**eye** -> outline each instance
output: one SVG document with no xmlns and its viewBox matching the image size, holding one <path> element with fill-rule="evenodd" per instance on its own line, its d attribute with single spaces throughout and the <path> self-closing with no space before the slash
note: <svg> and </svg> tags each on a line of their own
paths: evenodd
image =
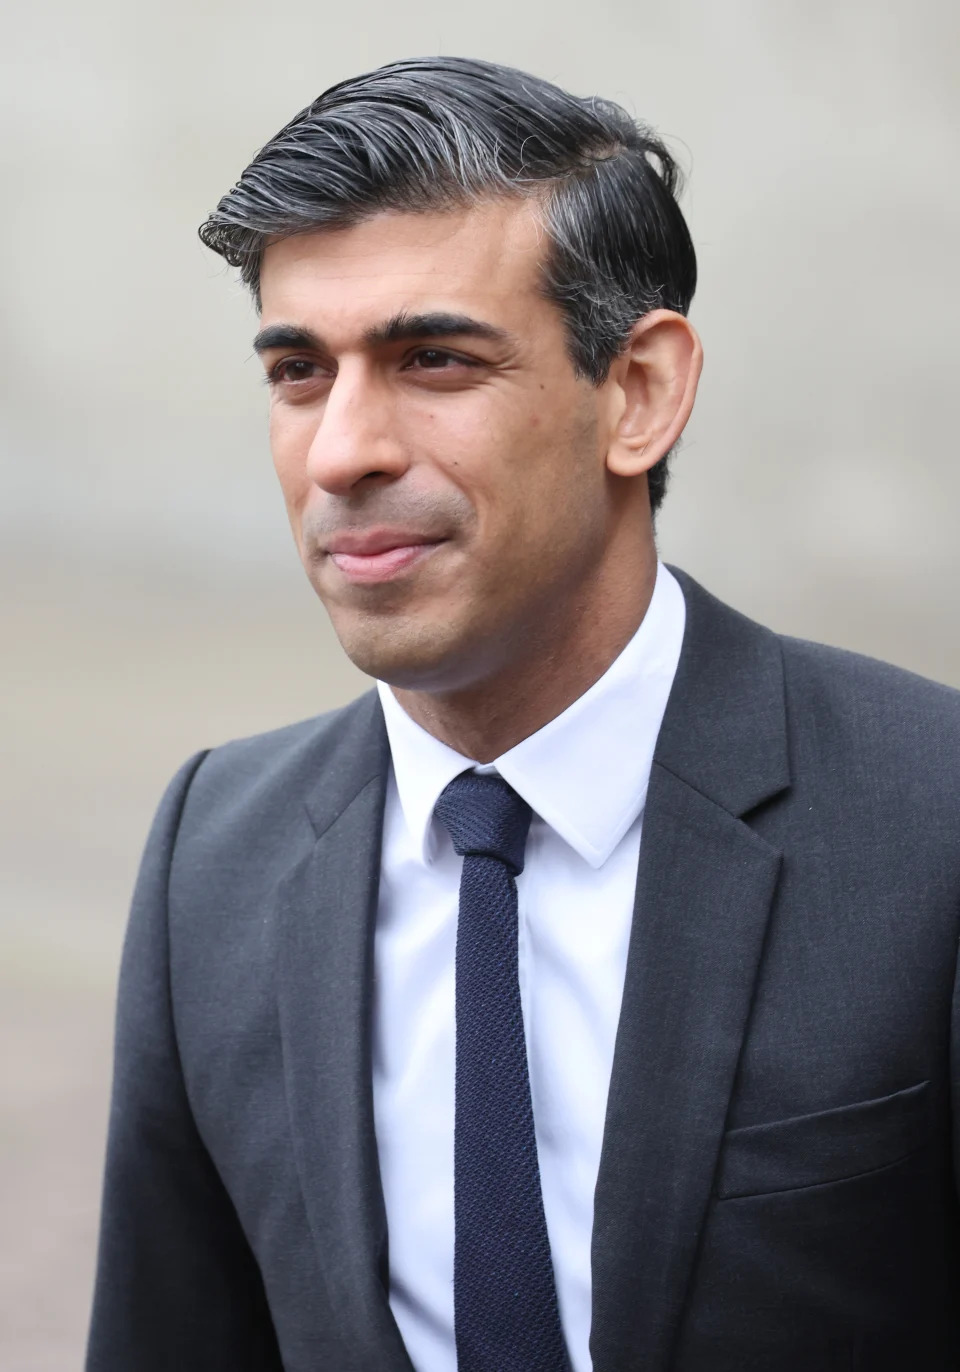
<svg viewBox="0 0 960 1372">
<path fill-rule="evenodd" d="M 422 348 L 410 357 L 407 365 L 419 369 L 434 371 L 446 370 L 458 366 L 470 366 L 475 365 L 470 359 L 443 349 L 433 348 Z"/>
<path fill-rule="evenodd" d="M 285 358 L 276 363 L 269 371 L 266 380 L 270 385 L 295 384 L 314 380 L 318 372 L 317 364 L 306 359 L 296 358 Z"/>
</svg>

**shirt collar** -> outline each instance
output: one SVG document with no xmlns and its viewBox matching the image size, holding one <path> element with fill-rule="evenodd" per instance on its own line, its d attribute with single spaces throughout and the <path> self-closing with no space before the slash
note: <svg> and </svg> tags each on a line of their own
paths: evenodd
<svg viewBox="0 0 960 1372">
<path fill-rule="evenodd" d="M 644 807 L 656 741 L 678 662 L 685 624 L 685 603 L 678 582 L 660 563 L 653 594 L 641 626 L 607 671 L 562 713 L 494 761 L 493 767 L 561 837 L 593 868 L 601 867 Z M 434 856 L 433 810 L 443 789 L 457 774 L 478 765 L 426 732 L 406 714 L 387 685 L 378 681 L 401 808 L 410 833 L 426 863 Z"/>
</svg>

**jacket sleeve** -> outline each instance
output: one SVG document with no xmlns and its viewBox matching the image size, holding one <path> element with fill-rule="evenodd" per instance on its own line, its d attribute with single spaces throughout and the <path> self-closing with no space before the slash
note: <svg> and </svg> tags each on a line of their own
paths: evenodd
<svg viewBox="0 0 960 1372">
<path fill-rule="evenodd" d="M 958 949 L 952 1001 L 950 1052 L 950 1084 L 952 1155 L 954 1186 L 955 1195 L 960 1199 L 960 941 L 958 941 Z"/>
<path fill-rule="evenodd" d="M 197 1130 L 186 1095 L 172 1019 L 168 960 L 167 893 L 170 867 L 186 795 L 204 753 L 187 762 L 169 786 L 150 833 L 134 895 L 121 966 L 116 1026 L 114 1077 L 108 1137 L 97 1271 L 86 1372 L 283 1372 L 260 1274 L 231 1202 Z"/>
</svg>

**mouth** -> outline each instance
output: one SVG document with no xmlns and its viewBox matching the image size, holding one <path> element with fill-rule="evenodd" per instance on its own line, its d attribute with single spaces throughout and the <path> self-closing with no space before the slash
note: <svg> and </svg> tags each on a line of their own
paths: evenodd
<svg viewBox="0 0 960 1372">
<path fill-rule="evenodd" d="M 326 549 L 328 558 L 345 578 L 353 584 L 373 584 L 391 580 L 429 557 L 448 540 L 427 537 L 412 532 L 375 530 L 365 533 L 344 533 L 331 539 Z"/>
</svg>

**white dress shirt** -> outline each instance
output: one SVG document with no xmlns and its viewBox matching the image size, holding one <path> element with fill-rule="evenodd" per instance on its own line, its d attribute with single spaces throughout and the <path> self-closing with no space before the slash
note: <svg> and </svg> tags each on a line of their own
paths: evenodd
<svg viewBox="0 0 960 1372">
<path fill-rule="evenodd" d="M 651 603 L 636 634 L 603 676 L 564 712 L 489 765 L 513 786 L 534 811 L 518 887 L 520 983 L 542 1190 L 562 1324 L 574 1372 L 589 1372 L 593 1203 L 633 909 L 643 810 L 656 741 L 679 658 L 685 620 L 684 598 L 675 578 L 660 564 Z M 461 860 L 432 811 L 441 791 L 458 773 L 477 765 L 437 740 L 409 718 L 386 685 L 378 683 L 394 763 L 387 793 L 374 956 L 373 1085 L 376 1136 L 388 1227 L 391 1306 L 416 1372 L 455 1372 L 453 1276 L 454 1220 L 455 946 Z"/>
</svg>

